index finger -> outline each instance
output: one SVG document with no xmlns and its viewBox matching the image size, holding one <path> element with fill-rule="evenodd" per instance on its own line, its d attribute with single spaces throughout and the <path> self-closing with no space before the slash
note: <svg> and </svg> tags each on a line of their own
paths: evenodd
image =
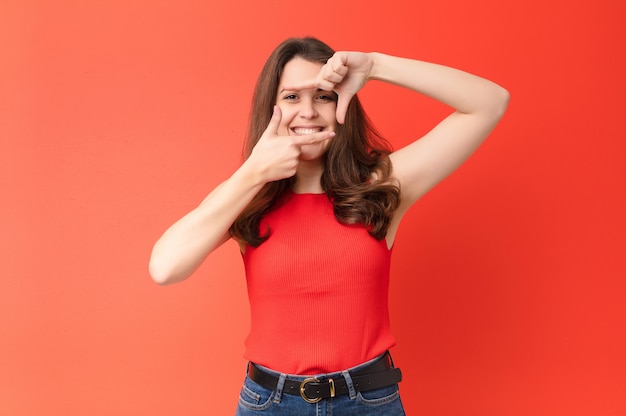
<svg viewBox="0 0 626 416">
<path fill-rule="evenodd" d="M 293 136 L 293 142 L 298 145 L 316 144 L 332 138 L 337 134 L 333 131 L 323 131 L 319 132 L 300 136 Z"/>
<path fill-rule="evenodd" d="M 284 86 L 283 89 L 289 91 L 296 91 L 300 90 L 318 88 L 316 79 L 311 79 Z"/>
<path fill-rule="evenodd" d="M 284 90 L 293 91 L 309 89 L 316 89 L 326 91 L 334 91 L 336 83 L 326 79 L 319 80 L 317 79 L 300 82 L 283 87 Z"/>
</svg>

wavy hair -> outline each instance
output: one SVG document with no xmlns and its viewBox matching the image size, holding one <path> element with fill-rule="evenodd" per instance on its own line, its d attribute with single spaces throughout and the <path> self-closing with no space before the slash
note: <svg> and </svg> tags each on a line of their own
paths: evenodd
<svg viewBox="0 0 626 416">
<path fill-rule="evenodd" d="M 363 109 L 358 97 L 354 96 L 349 104 L 343 125 L 337 124 L 336 134 L 324 156 L 324 169 L 321 179 L 321 186 L 333 203 L 335 216 L 341 224 L 363 224 L 374 238 L 381 240 L 385 238 L 392 216 L 400 201 L 400 190 L 397 184 L 390 182 L 391 164 L 388 156 L 392 147 L 375 129 Z M 286 39 L 272 53 L 260 73 L 253 96 L 248 132 L 244 147 L 244 159 L 248 158 L 270 122 L 280 80 L 285 65 L 294 58 L 299 57 L 309 61 L 325 64 L 335 52 L 327 45 L 313 37 Z M 266 183 L 230 227 L 231 236 L 256 248 L 269 237 L 271 230 L 260 231 L 261 219 L 279 202 L 285 193 L 294 183 L 295 177 Z"/>
</svg>

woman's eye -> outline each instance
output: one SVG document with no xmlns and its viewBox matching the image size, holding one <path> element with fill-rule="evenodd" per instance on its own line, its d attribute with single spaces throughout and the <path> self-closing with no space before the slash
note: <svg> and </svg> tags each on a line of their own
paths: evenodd
<svg viewBox="0 0 626 416">
<path fill-rule="evenodd" d="M 282 98 L 288 100 L 293 100 L 297 98 L 298 97 L 294 94 L 290 94 L 285 96 Z"/>
<path fill-rule="evenodd" d="M 325 101 L 336 101 L 336 100 L 335 96 L 326 94 L 322 94 L 318 96 L 318 99 Z"/>
</svg>

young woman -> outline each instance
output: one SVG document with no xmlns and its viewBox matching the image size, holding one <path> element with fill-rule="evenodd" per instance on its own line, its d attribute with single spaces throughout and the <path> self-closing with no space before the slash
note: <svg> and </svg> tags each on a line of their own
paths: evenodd
<svg viewBox="0 0 626 416">
<path fill-rule="evenodd" d="M 260 74 L 254 95 L 244 163 L 230 177 L 214 189 L 199 206 L 172 225 L 154 245 L 149 270 L 156 283 L 169 284 L 188 278 L 211 252 L 232 237 L 238 242 L 243 255 L 251 307 L 251 330 L 246 342 L 246 357 L 250 362 L 239 402 L 237 415 L 404 415 L 397 387 L 401 377 L 387 351 L 395 343 L 390 331 L 387 301 L 391 250 L 401 219 L 411 205 L 464 162 L 493 129 L 505 111 L 509 97 L 507 91 L 492 82 L 449 67 L 377 53 L 337 52 L 314 38 L 288 39 L 274 50 Z M 405 87 L 443 102 L 455 110 L 425 136 L 394 153 L 369 123 L 356 94 L 370 79 Z"/>
</svg>

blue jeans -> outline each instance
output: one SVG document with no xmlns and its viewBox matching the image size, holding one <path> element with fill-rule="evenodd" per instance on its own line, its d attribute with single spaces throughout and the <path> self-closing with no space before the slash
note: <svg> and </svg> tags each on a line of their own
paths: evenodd
<svg viewBox="0 0 626 416">
<path fill-rule="evenodd" d="M 348 385 L 349 393 L 320 401 L 316 403 L 308 403 L 300 396 L 282 393 L 282 387 L 286 379 L 302 381 L 309 376 L 286 375 L 258 366 L 264 370 L 276 376 L 279 380 L 276 390 L 270 390 L 259 385 L 246 376 L 240 395 L 236 416 L 356 416 L 405 416 L 397 384 L 365 392 L 356 392 L 353 386 L 349 371 L 353 371 L 369 364 L 376 359 L 345 371 L 330 374 L 316 375 L 315 377 L 321 380 L 331 377 L 344 377 Z"/>
</svg>

